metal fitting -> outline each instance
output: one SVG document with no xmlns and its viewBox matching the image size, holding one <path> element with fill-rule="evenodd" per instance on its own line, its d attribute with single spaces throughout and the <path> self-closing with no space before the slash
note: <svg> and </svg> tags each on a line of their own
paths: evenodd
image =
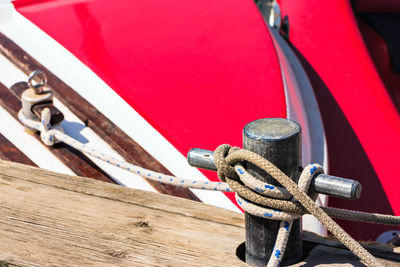
<svg viewBox="0 0 400 267">
<path fill-rule="evenodd" d="M 41 71 L 36 70 L 30 74 L 28 80 L 29 88 L 24 91 L 21 95 L 22 109 L 23 114 L 26 118 L 34 120 L 41 120 L 33 113 L 32 108 L 36 105 L 44 103 L 52 103 L 53 99 L 53 93 L 49 90 L 44 91 L 43 88 L 46 85 L 47 79 L 44 73 Z M 40 83 L 33 84 L 33 79 L 39 79 Z"/>
<path fill-rule="evenodd" d="M 28 80 L 28 86 L 34 90 L 36 94 L 42 94 L 43 92 L 43 88 L 47 83 L 47 78 L 44 72 L 40 70 L 35 70 L 29 75 Z M 36 81 L 36 83 L 33 83 L 33 81 Z"/>
<path fill-rule="evenodd" d="M 358 181 L 324 174 L 321 174 L 315 177 L 314 177 L 310 185 L 310 190 L 319 193 L 335 197 L 346 199 L 354 200 L 358 199 L 361 195 L 362 191 L 362 186 Z M 214 153 L 215 152 L 198 148 L 193 148 L 188 152 L 187 159 L 191 166 L 214 171 L 217 171 L 214 161 Z"/>
</svg>

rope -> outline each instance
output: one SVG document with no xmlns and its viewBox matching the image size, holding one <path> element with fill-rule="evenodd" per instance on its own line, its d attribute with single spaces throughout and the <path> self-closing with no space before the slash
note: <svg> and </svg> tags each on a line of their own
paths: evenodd
<svg viewBox="0 0 400 267">
<path fill-rule="evenodd" d="M 35 129 L 39 131 L 42 142 L 48 146 L 51 146 L 58 142 L 60 142 L 55 138 L 55 134 L 57 131 L 63 133 L 63 130 L 60 124 L 56 126 L 51 127 L 50 121 L 51 117 L 50 108 L 46 108 L 42 111 L 41 116 L 41 121 L 39 122 L 28 119 L 24 116 L 22 109 L 18 112 L 18 117 L 22 124 L 29 127 L 30 128 Z"/>
<path fill-rule="evenodd" d="M 65 134 L 60 129 L 62 127 L 49 130 L 51 126 L 49 123 L 50 112 L 44 112 L 49 109 L 44 109 L 42 113 L 42 118 L 40 122 L 29 119 L 24 116 L 22 110 L 18 114 L 18 118 L 26 127 L 40 131 L 42 140 L 46 145 L 50 146 L 57 142 L 62 142 L 70 146 L 79 151 L 104 161 L 110 164 L 150 180 L 157 181 L 163 183 L 187 188 L 191 188 L 227 192 L 232 192 L 227 183 L 221 182 L 216 182 L 186 179 L 176 177 L 153 171 L 128 163 L 125 161 L 112 156 L 108 155 L 88 146 Z"/>
<path fill-rule="evenodd" d="M 236 194 L 236 199 L 239 205 L 247 212 L 256 216 L 274 220 L 281 220 L 274 248 L 268 263 L 267 266 L 279 266 L 285 251 L 294 219 L 301 217 L 301 213 L 292 213 L 285 211 L 277 210 L 273 210 L 255 205 L 240 197 L 239 194 Z M 319 173 L 323 173 L 323 170 L 321 166 L 317 164 L 308 165 L 303 171 L 299 179 L 298 185 L 300 190 L 307 192 L 314 174 Z M 240 178 L 244 182 L 243 177 L 251 176 L 240 164 L 236 164 L 235 168 Z M 315 201 L 317 194 L 313 194 L 313 201 Z M 274 195 L 273 188 L 268 192 Z M 263 194 L 266 194 L 264 190 Z"/>
<path fill-rule="evenodd" d="M 253 164 L 269 174 L 288 190 L 293 196 L 297 200 L 315 217 L 340 241 L 365 263 L 369 266 L 385 266 L 374 257 L 349 235 L 327 214 L 318 206 L 317 206 L 312 198 L 306 194 L 305 190 L 301 190 L 306 188 L 305 184 L 310 183 L 308 179 L 303 180 L 301 183 L 302 188 L 293 181 L 279 169 L 267 160 L 255 153 L 244 150 L 237 150 L 230 153 L 228 145 L 221 145 L 215 152 L 214 157 L 218 157 L 218 163 L 223 162 L 222 158 L 225 158 L 225 165 L 233 165 L 238 162 L 245 161 Z M 275 254 L 272 253 L 268 266 L 278 266 L 281 252 L 280 250 L 277 254 L 275 247 Z M 263 212 L 263 210 L 258 210 L 260 207 L 250 203 L 242 202 L 252 206 L 244 206 L 250 210 L 245 210 L 250 213 L 254 212 L 254 215 L 260 216 L 259 212 Z M 304 172 L 303 170 L 302 176 L 312 175 L 320 167 L 314 166 L 307 166 Z M 267 218 L 271 218 L 281 216 L 280 212 L 273 213 L 262 214 L 262 217 Z M 280 227 L 275 246 L 277 246 L 279 242 L 284 242 L 278 238 L 280 238 L 279 234 L 282 230 Z M 229 179 L 225 173 L 220 173 L 219 176 L 224 177 L 229 184 Z M 247 191 L 245 194 L 240 196 L 246 199 L 249 196 L 253 195 L 253 193 L 247 195 Z M 227 166 L 223 166 L 223 170 L 227 169 Z M 287 230 L 285 234 L 288 234 L 289 230 Z M 237 174 L 240 176 L 240 172 Z M 236 191 L 239 195 L 241 194 Z"/>
<path fill-rule="evenodd" d="M 303 214 L 309 213 L 313 215 L 333 234 L 356 255 L 369 266 L 385 266 L 376 259 L 351 237 L 335 222 L 329 216 L 344 219 L 386 224 L 400 224 L 400 217 L 396 216 L 368 213 L 335 208 L 320 207 L 315 204 L 317 194 L 307 195 L 308 188 L 313 177 L 323 171 L 322 167 L 316 163 L 306 166 L 300 176 L 298 185 L 294 182 L 275 166 L 267 160 L 255 153 L 226 145 L 219 146 L 215 151 L 214 157 L 218 172 L 218 176 L 222 182 L 214 182 L 179 178 L 145 169 L 108 155 L 89 147 L 63 133 L 61 125 L 55 126 L 50 126 L 50 109 L 43 109 L 40 122 L 26 118 L 21 110 L 17 115 L 22 124 L 29 128 L 40 131 L 41 140 L 47 145 L 51 146 L 58 142 L 62 142 L 84 153 L 95 157 L 115 166 L 126 170 L 151 180 L 182 187 L 227 192 L 235 192 L 238 204 L 247 212 L 257 216 L 281 221 L 274 250 L 267 266 L 278 266 L 284 254 L 293 220 L 298 218 Z M 245 170 L 242 164 L 243 161 L 252 163 L 269 174 L 284 187 L 280 187 L 259 181 Z"/>
</svg>

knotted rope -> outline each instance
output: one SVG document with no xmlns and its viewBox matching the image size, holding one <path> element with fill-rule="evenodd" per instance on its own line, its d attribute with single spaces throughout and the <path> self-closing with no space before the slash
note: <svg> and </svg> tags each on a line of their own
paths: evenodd
<svg viewBox="0 0 400 267">
<path fill-rule="evenodd" d="M 302 172 L 298 185 L 293 181 L 278 168 L 267 160 L 255 153 L 245 150 L 241 150 L 233 148 L 228 145 L 221 145 L 215 151 L 214 157 L 220 179 L 226 181 L 236 193 L 239 205 L 250 214 L 270 219 L 275 219 L 282 220 L 277 237 L 274 249 L 267 266 L 278 266 L 281 259 L 284 253 L 293 220 L 299 217 L 304 212 L 296 213 L 290 212 L 288 207 L 294 204 L 298 207 L 294 202 L 298 201 L 301 205 L 321 222 L 331 233 L 357 256 L 369 266 L 385 266 L 374 257 L 349 235 L 326 213 L 319 206 L 315 204 L 316 195 L 310 196 L 306 194 L 311 180 L 314 174 L 323 171 L 320 166 L 315 164 L 307 166 Z M 239 182 L 244 176 L 247 181 L 253 180 L 240 163 L 244 161 L 253 164 L 270 175 L 278 182 L 293 196 L 293 200 L 279 200 L 279 204 L 282 210 L 271 210 L 269 205 L 262 207 L 253 204 L 246 200 L 263 198 L 270 203 L 277 201 L 266 194 L 262 195 L 250 190 L 244 185 Z M 264 189 L 275 189 L 275 186 L 269 185 Z M 263 193 L 270 191 L 262 189 Z M 272 194 L 276 197 L 276 193 Z"/>
<path fill-rule="evenodd" d="M 268 266 L 277 266 L 284 254 L 293 219 L 299 218 L 303 214 L 309 213 L 313 215 L 333 234 L 356 255 L 369 266 L 385 266 L 376 259 L 351 237 L 328 216 L 343 219 L 385 224 L 400 224 L 400 217 L 387 215 L 361 212 L 335 208 L 319 207 L 314 202 L 317 195 L 308 196 L 307 191 L 312 178 L 316 174 L 323 172 L 322 167 L 317 164 L 311 164 L 304 169 L 299 180 L 299 184 L 295 183 L 274 165 L 267 160 L 255 153 L 226 145 L 222 145 L 217 148 L 214 155 L 215 163 L 218 169 L 218 175 L 222 182 L 215 182 L 180 178 L 156 172 L 134 165 L 91 148 L 63 133 L 61 124 L 50 126 L 50 109 L 43 109 L 40 122 L 25 117 L 22 110 L 18 113 L 18 117 L 22 124 L 29 128 L 40 131 L 41 139 L 46 145 L 50 146 L 58 142 L 62 142 L 84 153 L 102 160 L 108 163 L 151 180 L 182 187 L 227 192 L 236 192 L 236 198 L 239 205 L 248 212 L 254 215 L 282 221 L 279 229 L 274 252 L 271 257 Z M 259 181 L 247 172 L 241 162 L 252 163 L 276 179 L 284 187 L 280 187 Z"/>
<path fill-rule="evenodd" d="M 48 146 L 51 146 L 60 141 L 56 140 L 55 135 L 57 131 L 62 132 L 63 132 L 61 125 L 54 126 L 52 127 L 50 123 L 51 117 L 51 113 L 49 108 L 45 108 L 41 113 L 41 121 L 39 122 L 26 118 L 24 114 L 23 113 L 22 108 L 18 113 L 18 117 L 21 122 L 26 126 L 27 126 L 32 129 L 36 129 L 36 130 L 40 131 L 40 135 L 42 142 Z"/>
</svg>

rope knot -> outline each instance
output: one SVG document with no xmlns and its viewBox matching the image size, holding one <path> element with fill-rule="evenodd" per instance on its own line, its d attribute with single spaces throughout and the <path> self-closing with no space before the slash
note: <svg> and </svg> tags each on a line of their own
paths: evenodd
<svg viewBox="0 0 400 267">
<path fill-rule="evenodd" d="M 258 208 L 257 216 L 278 220 L 296 219 L 305 213 L 305 209 L 292 195 L 287 188 L 287 186 L 291 188 L 295 187 L 306 193 L 313 177 L 323 172 L 323 168 L 318 164 L 311 164 L 305 167 L 301 174 L 297 184 L 291 180 L 278 168 L 270 162 L 254 152 L 244 150 L 225 144 L 218 147 L 215 151 L 214 158 L 218 171 L 218 176 L 222 181 L 226 181 L 236 194 L 237 201 L 240 206 L 247 211 L 255 213 Z M 285 176 L 290 181 L 290 185 L 277 186 L 259 180 L 249 173 L 244 166 L 242 162 L 248 162 L 257 166 L 269 174 L 279 182 L 282 182 L 276 177 Z M 315 200 L 318 194 L 312 194 L 310 197 Z M 260 205 L 261 206 L 254 205 L 253 203 Z"/>
<path fill-rule="evenodd" d="M 375 258 L 353 239 L 335 222 L 324 212 L 326 211 L 338 218 L 342 218 L 353 219 L 362 213 L 365 217 L 366 214 L 361 212 L 352 212 L 349 217 L 350 211 L 331 208 L 321 207 L 315 204 L 316 194 L 306 195 L 312 179 L 315 175 L 323 173 L 323 168 L 318 164 L 311 164 L 305 167 L 300 176 L 298 185 L 272 163 L 254 152 L 236 149 L 230 152 L 230 145 L 222 145 L 215 150 L 215 161 L 219 174 L 236 194 L 237 203 L 247 212 L 255 216 L 281 221 L 274 249 L 267 266 L 278 266 L 284 254 L 289 235 L 292 225 L 293 219 L 299 218 L 301 214 L 310 213 L 313 215 L 346 246 L 369 266 L 385 266 Z M 263 183 L 249 174 L 241 164 L 244 161 L 251 163 L 267 173 L 279 182 L 283 187 L 281 188 L 274 185 Z M 398 221 L 390 216 L 384 215 L 381 221 Z M 371 223 L 373 221 L 378 222 L 378 220 L 373 220 L 374 214 L 369 214 Z M 233 168 L 236 174 L 231 173 Z"/>
<path fill-rule="evenodd" d="M 43 143 L 48 146 L 52 146 L 56 143 L 55 130 L 53 129 L 46 131 L 41 131 L 40 136 Z"/>
<path fill-rule="evenodd" d="M 305 213 L 304 208 L 291 193 L 294 188 L 302 193 L 306 194 L 312 179 L 316 175 L 323 172 L 322 166 L 315 164 L 308 165 L 303 171 L 300 176 L 298 184 L 294 182 L 272 163 L 253 152 L 232 147 L 228 145 L 221 145 L 215 151 L 214 156 L 214 160 L 218 170 L 218 176 L 222 181 L 226 181 L 235 192 L 238 205 L 248 213 L 263 218 L 281 221 L 274 249 L 275 257 L 271 257 L 268 266 L 277 266 L 282 258 L 286 247 L 293 221 Z M 263 170 L 283 185 L 283 187 L 270 184 L 259 180 L 249 173 L 243 165 L 243 161 L 251 163 Z M 317 197 L 317 193 L 310 196 L 314 202 Z M 287 183 L 278 178 L 284 176 Z"/>
<path fill-rule="evenodd" d="M 60 141 L 56 137 L 56 132 L 63 132 L 63 128 L 62 128 L 61 124 L 53 125 L 53 127 L 50 123 L 51 117 L 51 113 L 49 108 L 45 108 L 41 113 L 41 118 L 40 122 L 35 120 L 30 119 L 26 117 L 21 109 L 18 113 L 18 117 L 22 124 L 26 127 L 36 130 L 40 132 L 40 137 L 43 143 L 48 146 L 51 146 Z"/>
</svg>

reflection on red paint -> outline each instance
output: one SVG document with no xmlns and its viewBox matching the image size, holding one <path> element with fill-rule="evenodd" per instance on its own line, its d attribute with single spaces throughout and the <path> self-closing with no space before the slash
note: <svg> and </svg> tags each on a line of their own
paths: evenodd
<svg viewBox="0 0 400 267">
<path fill-rule="evenodd" d="M 98 0 L 94 1 L 56 1 L 14 2 L 16 9 L 70 51 L 98 75 L 184 155 L 193 147 L 201 147 L 214 150 L 221 142 L 241 146 L 242 130 L 245 124 L 253 120 L 268 117 L 286 117 L 286 108 L 282 80 L 279 66 L 272 42 L 263 20 L 252 0 L 216 0 L 195 1 L 173 0 L 168 1 L 160 0 L 116 1 Z M 208 175 L 212 180 L 216 180 L 216 174 Z"/>
</svg>

